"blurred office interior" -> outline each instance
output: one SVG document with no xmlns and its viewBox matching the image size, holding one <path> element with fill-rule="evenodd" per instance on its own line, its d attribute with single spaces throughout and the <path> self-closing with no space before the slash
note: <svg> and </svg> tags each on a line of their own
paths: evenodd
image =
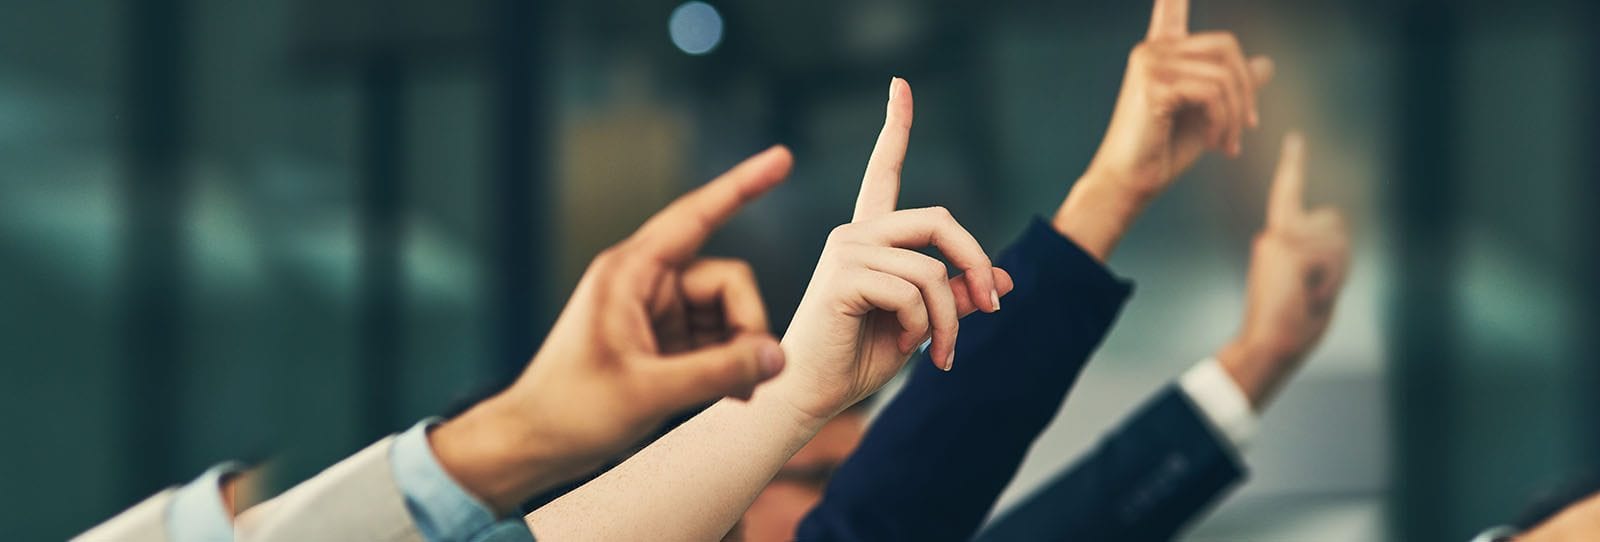
<svg viewBox="0 0 1600 542">
<path fill-rule="evenodd" d="M 1114 102 L 1128 49 L 1143 36 L 1150 2 L 882 0 L 755 1 L 525 0 L 1 0 L 0 31 L 0 408 L 7 420 L 0 461 L 0 539 L 61 539 L 223 459 L 270 460 L 269 486 L 283 488 L 367 444 L 507 378 L 529 358 L 588 259 L 670 199 L 772 142 L 791 145 L 798 164 L 789 182 L 751 207 L 720 233 L 707 252 L 748 259 L 756 268 L 776 327 L 786 325 L 829 228 L 847 219 L 893 74 L 912 82 L 917 110 L 902 206 L 946 205 L 993 253 L 1034 216 L 1052 213 L 1095 149 Z M 1194 0 L 1194 28 L 1235 30 L 1249 52 L 1272 55 L 1279 76 L 1263 94 L 1263 124 L 1238 160 L 1208 158 L 1149 210 L 1111 262 L 1139 287 L 1118 325 L 1004 499 L 1010 503 L 1073 457 L 1149 393 L 1224 343 L 1240 318 L 1250 237 L 1258 227 L 1281 133 L 1302 127 L 1311 138 L 1311 199 L 1344 208 L 1354 225 L 1356 266 L 1330 336 L 1264 417 L 1248 483 L 1188 532 L 1193 540 L 1464 540 L 1481 528 L 1511 520 L 1548 490 L 1600 467 L 1600 119 L 1600 8 L 1591 1 L 1312 0 L 1299 2 Z"/>
</svg>

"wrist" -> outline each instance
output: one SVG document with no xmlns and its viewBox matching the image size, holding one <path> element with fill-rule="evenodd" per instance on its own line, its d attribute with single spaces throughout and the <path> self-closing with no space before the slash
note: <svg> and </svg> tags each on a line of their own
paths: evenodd
<svg viewBox="0 0 1600 542">
<path fill-rule="evenodd" d="M 848 406 L 830 386 L 826 385 L 827 379 L 816 373 L 817 362 L 807 359 L 802 349 L 794 348 L 790 340 L 780 343 L 788 358 L 785 369 L 775 377 L 757 387 L 749 403 L 767 411 L 783 423 L 802 430 L 819 429 Z"/>
<path fill-rule="evenodd" d="M 1218 351 L 1215 356 L 1221 366 L 1245 394 L 1254 408 L 1261 410 L 1279 378 L 1280 368 L 1288 365 L 1282 356 L 1260 342 L 1241 337 L 1233 340 Z"/>
<path fill-rule="evenodd" d="M 1151 192 L 1136 188 L 1137 184 L 1091 167 L 1075 184 L 1053 218 L 1052 224 L 1061 234 L 1069 238 L 1102 263 L 1106 261 L 1123 235 L 1154 196 Z"/>
<path fill-rule="evenodd" d="M 785 378 L 781 376 L 757 389 L 750 402 L 759 407 L 781 422 L 799 431 L 818 431 L 840 412 L 849 405 L 832 405 L 818 400 L 817 386 L 803 382 L 801 378 Z"/>
<path fill-rule="evenodd" d="M 557 439 L 541 438 L 537 422 L 497 396 L 475 406 L 460 416 L 429 432 L 429 443 L 443 469 L 467 491 L 487 504 L 500 516 L 514 512 L 527 498 L 568 478 L 564 473 L 577 467 L 568 464 L 581 459 L 558 449 Z"/>
</svg>

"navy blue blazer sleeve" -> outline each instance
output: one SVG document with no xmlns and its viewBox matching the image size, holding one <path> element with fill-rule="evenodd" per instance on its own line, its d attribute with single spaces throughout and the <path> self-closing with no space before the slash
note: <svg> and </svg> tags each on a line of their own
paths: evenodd
<svg viewBox="0 0 1600 542">
<path fill-rule="evenodd" d="M 1015 278 L 1016 289 L 1003 300 L 1001 312 L 973 314 L 962 321 L 954 370 L 945 374 L 922 357 L 913 361 L 909 382 L 873 423 L 857 451 L 837 470 L 821 502 L 797 528 L 797 541 L 913 541 L 969 540 L 1019 467 L 1033 441 L 1050 422 L 1092 352 L 1099 346 L 1132 290 L 1131 284 L 1113 276 L 1106 268 L 1042 220 L 1035 220 L 996 262 Z"/>
<path fill-rule="evenodd" d="M 1246 473 L 1179 386 L 1173 385 L 1149 402 L 1098 445 L 1094 451 L 1013 508 L 999 516 L 975 539 L 979 542 L 1040 541 L 1167 540 L 1213 504 Z"/>
</svg>

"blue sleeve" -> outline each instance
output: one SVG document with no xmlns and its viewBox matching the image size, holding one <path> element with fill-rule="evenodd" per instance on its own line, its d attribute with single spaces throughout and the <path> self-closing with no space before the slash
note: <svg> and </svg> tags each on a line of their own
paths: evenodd
<svg viewBox="0 0 1600 542">
<path fill-rule="evenodd" d="M 221 490 L 223 478 L 242 470 L 242 465 L 230 462 L 212 467 L 196 479 L 175 491 L 165 513 L 169 539 L 174 542 L 231 542 L 234 538 L 232 518 L 224 503 Z"/>
<path fill-rule="evenodd" d="M 1132 290 L 1132 285 L 1113 276 L 1105 267 L 1043 221 L 1036 219 L 996 262 L 1013 276 L 1016 286 L 997 313 L 971 315 L 962 321 L 954 370 L 948 373 L 934 369 L 925 358 L 915 359 L 909 382 L 872 424 L 860 447 L 836 472 L 821 502 L 802 522 L 796 533 L 800 541 L 968 540 L 1016 472 L 1033 441 L 1051 421 L 1091 353 L 1098 347 Z"/>
<path fill-rule="evenodd" d="M 489 507 L 473 496 L 452 479 L 439 463 L 428 442 L 427 433 L 439 420 L 423 420 L 397 437 L 390 451 L 395 480 L 403 495 L 405 503 L 419 532 L 430 542 L 455 541 L 532 541 L 533 537 L 522 517 L 498 519 Z"/>
<path fill-rule="evenodd" d="M 976 540 L 986 542 L 1058 540 L 1087 541 L 1110 540 L 1170 540 L 1191 521 L 1203 513 L 1246 474 L 1227 441 L 1221 440 L 1178 386 L 1169 386 L 1101 441 L 1093 451 L 1015 507 L 996 518 Z"/>
</svg>

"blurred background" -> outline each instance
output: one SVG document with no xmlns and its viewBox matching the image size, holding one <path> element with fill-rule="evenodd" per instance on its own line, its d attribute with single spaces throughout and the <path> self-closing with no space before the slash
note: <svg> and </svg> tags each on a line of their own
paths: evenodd
<svg viewBox="0 0 1600 542">
<path fill-rule="evenodd" d="M 945 205 L 994 252 L 1035 215 L 1052 213 L 1093 152 L 1111 112 L 1128 49 L 1143 36 L 1151 2 L 883 0 L 748 1 L 528 0 L 0 0 L 0 413 L 0 539 L 63 539 L 223 459 L 272 460 L 268 486 L 284 488 L 374 440 L 505 380 L 528 359 L 589 258 L 669 200 L 773 142 L 790 144 L 799 162 L 789 182 L 733 220 L 707 252 L 746 258 L 755 266 L 776 325 L 787 323 L 830 227 L 847 220 L 893 74 L 908 78 L 916 92 L 917 116 L 902 206 Z M 1356 267 L 1330 336 L 1267 414 L 1248 459 L 1253 478 L 1188 533 L 1195 540 L 1464 540 L 1482 528 L 1511 520 L 1547 491 L 1600 466 L 1600 212 L 1600 9 L 1591 0 L 1508 2 L 1426 0 L 1195 1 L 1193 28 L 1236 30 L 1248 51 L 1275 58 L 1279 76 L 1263 95 L 1263 124 L 1238 161 L 1208 158 L 1149 210 L 1111 262 L 1139 287 L 1115 330 L 1005 498 L 1009 503 L 1066 463 L 1143 398 L 1231 337 L 1241 313 L 1250 235 L 1262 224 L 1266 187 L 1283 131 L 1304 127 L 1312 141 L 1310 198 L 1344 208 L 1356 226 Z"/>
</svg>

